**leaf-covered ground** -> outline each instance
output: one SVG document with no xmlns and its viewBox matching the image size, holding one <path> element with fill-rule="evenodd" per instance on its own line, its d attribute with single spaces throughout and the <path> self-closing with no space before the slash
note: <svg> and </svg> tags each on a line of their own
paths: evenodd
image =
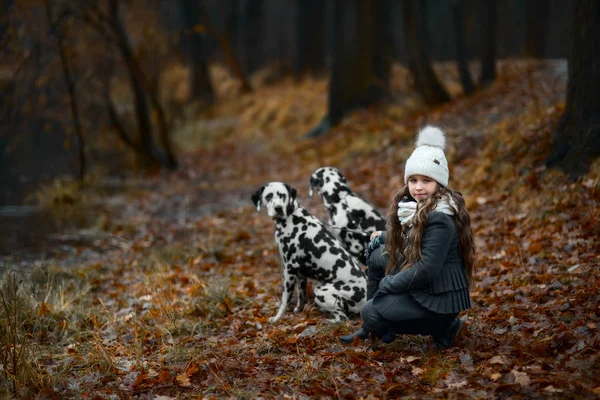
<svg viewBox="0 0 600 400">
<path fill-rule="evenodd" d="M 571 183 L 563 174 L 543 167 L 552 132 L 564 107 L 564 63 L 502 62 L 498 82 L 470 97 L 460 97 L 452 67 L 438 66 L 438 71 L 456 98 L 451 104 L 426 111 L 410 93 L 405 71 L 395 68 L 394 90 L 397 96 L 391 104 L 355 112 L 326 137 L 307 142 L 301 137 L 318 122 L 325 110 L 327 87 L 326 79 L 260 86 L 254 94 L 239 97 L 231 81 L 221 81 L 220 102 L 200 128 L 185 127 L 178 134 L 188 140 L 196 132 L 211 136 L 200 147 L 181 155 L 183 167 L 175 174 L 130 177 L 116 182 L 98 199 L 102 232 L 75 248 L 78 253 L 62 260 L 39 261 L 31 269 L 31 284 L 38 293 L 28 305 L 36 312 L 30 324 L 31 379 L 22 378 L 19 392 L 23 397 L 66 398 L 483 398 L 600 398 L 599 264 L 600 258 L 600 169 L 597 162 L 585 178 Z M 315 168 L 331 164 L 343 170 L 355 192 L 384 211 L 402 181 L 404 161 L 412 151 L 416 130 L 425 123 L 438 124 L 448 132 L 451 185 L 466 196 L 476 236 L 479 264 L 472 293 L 475 307 L 467 312 L 468 324 L 456 347 L 440 352 L 426 336 L 400 336 L 389 346 L 373 340 L 344 346 L 336 338 L 359 327 L 360 319 L 328 326 L 317 309 L 309 306 L 301 313 L 288 312 L 278 324 L 267 323 L 277 308 L 281 290 L 280 263 L 273 238 L 273 224 L 265 213 L 256 213 L 249 197 L 259 186 L 270 181 L 284 181 L 297 188 L 300 203 L 324 221 L 326 216 L 318 197 L 308 197 L 308 178 Z"/>
</svg>

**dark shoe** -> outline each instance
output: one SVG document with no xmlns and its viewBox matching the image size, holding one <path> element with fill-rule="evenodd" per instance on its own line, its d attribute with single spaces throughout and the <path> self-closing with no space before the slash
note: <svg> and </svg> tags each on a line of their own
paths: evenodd
<svg viewBox="0 0 600 400">
<path fill-rule="evenodd" d="M 392 331 L 388 331 L 388 332 L 384 334 L 381 338 L 381 341 L 386 344 L 389 344 L 395 341 L 396 337 L 396 333 Z"/>
<path fill-rule="evenodd" d="M 340 342 L 348 343 L 352 343 L 356 337 L 357 337 L 364 340 L 364 339 L 368 338 L 370 332 L 366 329 L 362 327 L 359 330 L 351 334 L 347 335 L 343 335 L 338 338 Z"/>
<path fill-rule="evenodd" d="M 447 330 L 443 334 L 434 336 L 434 340 L 437 348 L 441 350 L 450 348 L 454 343 L 455 339 L 459 336 L 465 324 L 463 319 L 455 318 L 451 323 Z"/>
</svg>

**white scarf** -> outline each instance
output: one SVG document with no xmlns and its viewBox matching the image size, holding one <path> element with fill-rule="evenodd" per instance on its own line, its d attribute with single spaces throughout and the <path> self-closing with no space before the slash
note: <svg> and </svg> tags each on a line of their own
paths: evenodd
<svg viewBox="0 0 600 400">
<path fill-rule="evenodd" d="M 411 202 L 399 202 L 398 205 L 398 213 L 397 211 L 398 218 L 402 226 L 408 225 L 409 227 L 412 226 L 412 220 L 417 209 L 417 202 Z M 444 198 L 440 199 L 437 204 L 433 211 L 443 212 L 444 213 L 451 216 L 456 213 L 457 207 L 455 201 L 449 196 L 449 201 Z"/>
</svg>

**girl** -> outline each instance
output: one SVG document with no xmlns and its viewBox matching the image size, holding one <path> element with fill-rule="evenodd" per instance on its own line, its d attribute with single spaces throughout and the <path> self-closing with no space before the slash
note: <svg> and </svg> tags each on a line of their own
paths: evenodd
<svg viewBox="0 0 600 400">
<path fill-rule="evenodd" d="M 390 209 L 387 232 L 375 232 L 371 237 L 367 256 L 368 296 L 369 300 L 361 312 L 363 323 L 358 332 L 338 337 L 341 342 L 351 342 L 357 337 L 365 340 L 370 334 L 386 343 L 393 342 L 397 333 L 431 335 L 437 347 L 443 349 L 451 346 L 463 327 L 464 320 L 457 318 L 460 312 L 471 307 L 469 289 L 476 263 L 473 236 L 470 220 L 462 195 L 448 188 L 449 170 L 444 153 L 445 135 L 439 128 L 428 126 L 419 132 L 415 150 L 406 162 L 404 178 L 406 185 L 395 197 Z M 379 243 L 385 246 L 384 252 Z"/>
</svg>

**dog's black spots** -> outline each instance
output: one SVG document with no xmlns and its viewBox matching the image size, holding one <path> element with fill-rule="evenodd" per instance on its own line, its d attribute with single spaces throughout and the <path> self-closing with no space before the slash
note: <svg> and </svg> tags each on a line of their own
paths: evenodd
<svg viewBox="0 0 600 400">
<path fill-rule="evenodd" d="M 265 196 L 265 200 L 266 202 L 270 202 L 271 201 L 273 197 L 273 193 L 270 193 Z"/>
<path fill-rule="evenodd" d="M 351 273 L 352 276 L 358 277 L 360 278 L 365 277 L 365 273 L 360 269 L 351 269 L 350 273 Z"/>
<path fill-rule="evenodd" d="M 330 232 L 323 227 L 322 226 L 318 233 L 314 236 L 314 241 L 317 243 L 323 242 L 326 244 L 330 247 L 334 247 L 338 246 L 339 248 L 339 244 L 331 232 Z"/>
<path fill-rule="evenodd" d="M 350 213 L 350 215 L 353 221 L 357 221 L 362 220 L 366 218 L 366 214 L 365 210 L 351 210 Z"/>
<path fill-rule="evenodd" d="M 296 226 L 298 226 L 306 223 L 306 219 L 300 216 L 293 215 L 292 218 L 292 224 Z"/>
<path fill-rule="evenodd" d="M 364 289 L 360 288 L 354 287 L 352 291 L 353 295 L 349 298 L 354 302 L 359 302 L 366 296 L 366 292 Z"/>
<path fill-rule="evenodd" d="M 321 269 L 314 274 L 315 279 L 325 282 L 331 281 L 334 272 Z"/>
<path fill-rule="evenodd" d="M 289 245 L 289 247 L 286 252 L 288 256 L 289 257 L 290 257 L 296 254 L 297 250 L 296 244 L 294 243 L 293 243 Z"/>
<path fill-rule="evenodd" d="M 295 206 L 291 203 L 289 204 L 288 205 L 286 209 L 286 214 L 289 215 L 292 213 L 293 213 L 294 207 Z"/>
<path fill-rule="evenodd" d="M 304 249 L 307 254 L 309 254 L 318 259 L 322 257 L 325 252 L 327 248 L 326 246 L 317 246 L 318 241 L 314 241 L 309 239 L 303 232 L 298 239 L 300 246 Z"/>
</svg>

